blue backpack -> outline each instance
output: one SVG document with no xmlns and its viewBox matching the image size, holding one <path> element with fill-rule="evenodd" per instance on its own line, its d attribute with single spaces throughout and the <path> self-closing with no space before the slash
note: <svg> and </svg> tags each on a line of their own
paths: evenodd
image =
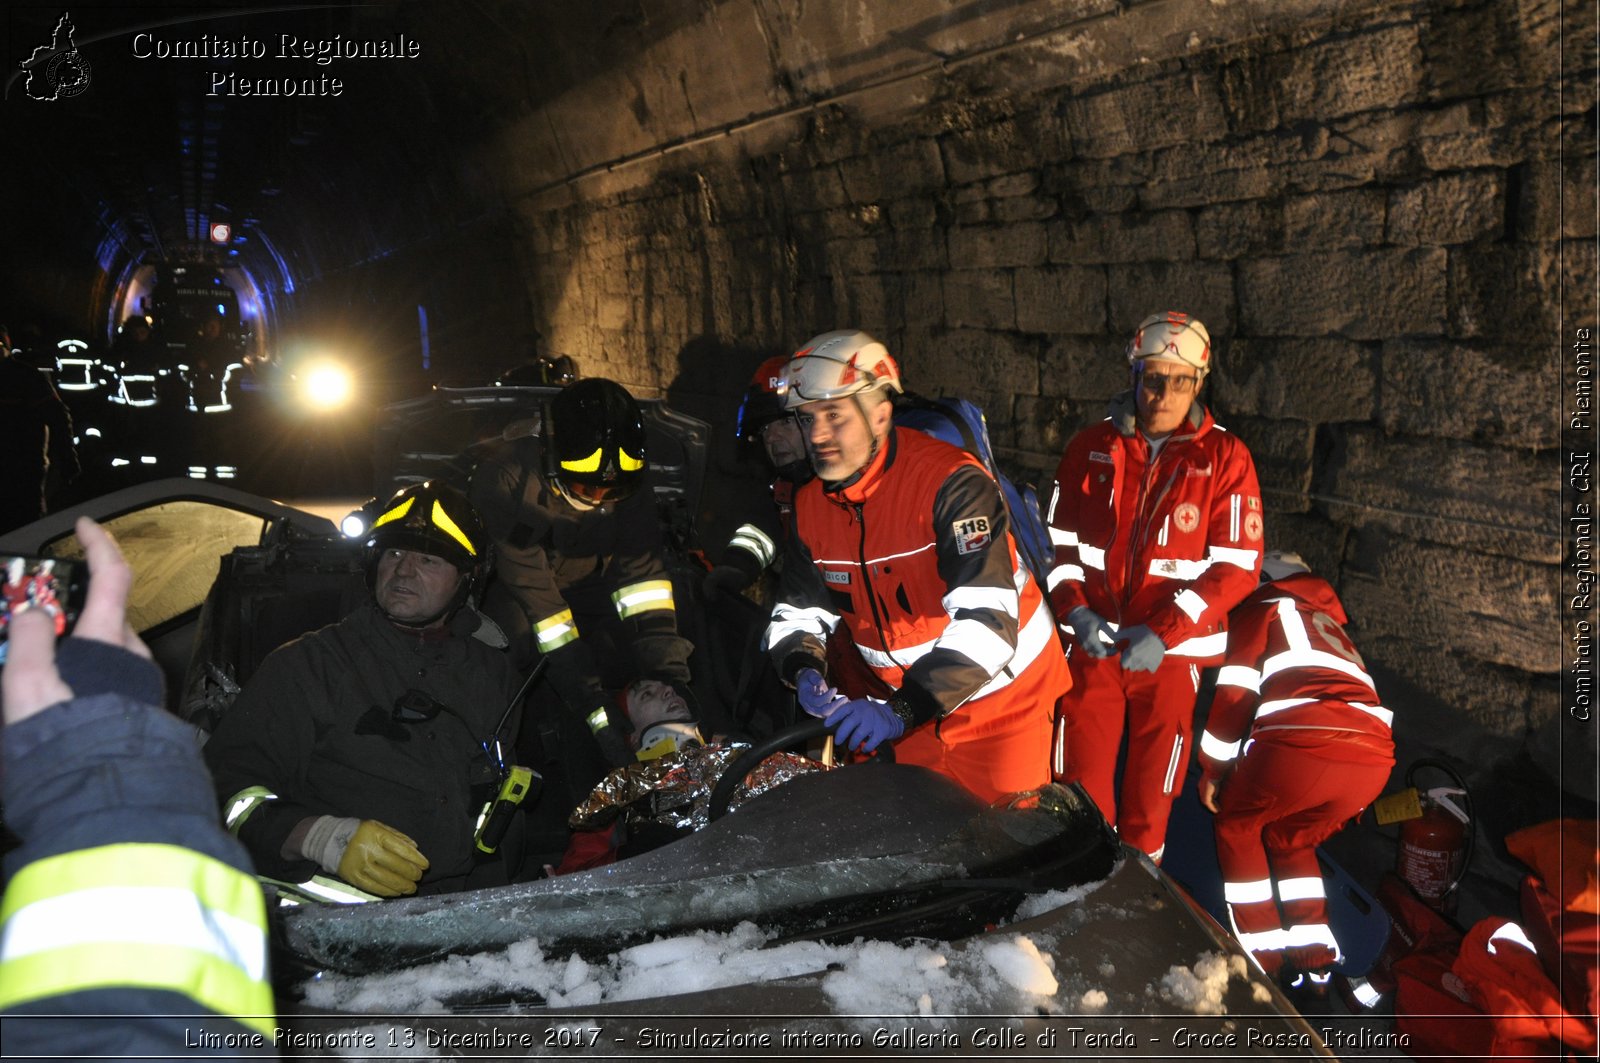
<svg viewBox="0 0 1600 1063">
<path fill-rule="evenodd" d="M 894 422 L 897 426 L 916 430 L 961 448 L 978 458 L 999 485 L 1008 514 L 1010 530 L 1020 556 L 1043 593 L 1053 557 L 1053 550 L 1035 490 L 1030 484 L 1019 488 L 1001 472 L 995 462 L 983 412 L 975 403 L 963 398 L 929 398 L 907 394 L 895 400 Z"/>
</svg>

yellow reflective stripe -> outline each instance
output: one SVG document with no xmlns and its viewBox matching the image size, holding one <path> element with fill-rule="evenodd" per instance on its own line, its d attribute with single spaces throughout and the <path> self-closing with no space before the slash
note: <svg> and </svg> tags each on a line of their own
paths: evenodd
<svg viewBox="0 0 1600 1063">
<path fill-rule="evenodd" d="M 626 619 L 643 612 L 654 610 L 675 610 L 674 597 L 670 580 L 650 580 L 627 585 L 618 589 L 611 597 L 621 619 Z"/>
<path fill-rule="evenodd" d="M 581 473 L 589 473 L 598 471 L 602 455 L 602 449 L 597 447 L 594 452 L 585 458 L 568 461 L 560 461 L 560 467 L 564 470 Z"/>
<path fill-rule="evenodd" d="M 265 983 L 266 956 L 265 911 L 260 887 L 252 877 L 211 857 L 175 845 L 121 844 L 67 853 L 28 864 L 12 879 L 0 907 L 0 1009 L 53 995 L 118 986 L 139 986 L 181 992 L 210 1010 L 239 1017 L 244 1024 L 271 1035 L 273 1005 L 270 987 Z"/>
<path fill-rule="evenodd" d="M 439 501 L 435 499 L 432 510 L 432 519 L 435 525 L 461 544 L 471 556 L 476 557 L 477 551 L 474 545 L 449 516 Z"/>
<path fill-rule="evenodd" d="M 229 962 L 185 949 L 148 944 L 109 947 L 99 944 L 73 946 L 0 963 L 0 1010 L 8 1010 L 36 1000 L 93 989 L 137 987 L 178 992 L 212 1012 L 229 1017 L 270 1039 L 276 1024 L 271 986 L 250 978 Z"/>
<path fill-rule="evenodd" d="M 579 636 L 571 610 L 567 609 L 537 622 L 535 626 L 536 639 L 541 652 L 549 652 L 576 640 Z"/>
<path fill-rule="evenodd" d="M 609 726 L 609 720 L 606 709 L 602 706 L 591 712 L 586 718 L 586 722 L 592 732 L 596 733 Z"/>
<path fill-rule="evenodd" d="M 409 511 L 414 501 L 414 497 L 408 497 L 404 502 L 383 514 L 375 520 L 372 526 L 374 529 L 391 521 L 404 517 Z"/>
<path fill-rule="evenodd" d="M 237 834 L 239 830 L 257 808 L 269 801 L 276 800 L 277 795 L 263 786 L 250 786 L 230 797 L 225 816 L 225 825 L 230 832 Z"/>
<path fill-rule="evenodd" d="M 619 449 L 618 455 L 619 459 L 619 466 L 622 471 L 629 472 L 637 471 L 643 468 L 644 463 L 642 457 L 635 457 L 629 454 L 625 451 Z"/>
</svg>

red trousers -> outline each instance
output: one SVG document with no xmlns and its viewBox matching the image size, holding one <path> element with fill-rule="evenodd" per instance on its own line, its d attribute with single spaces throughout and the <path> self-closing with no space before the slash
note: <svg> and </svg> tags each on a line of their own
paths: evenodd
<svg viewBox="0 0 1600 1063">
<path fill-rule="evenodd" d="M 1160 862 L 1172 800 L 1182 785 L 1188 758 L 1200 669 L 1183 658 L 1167 656 L 1154 673 L 1124 670 L 1117 656 L 1098 660 L 1080 651 L 1069 655 L 1073 686 L 1061 701 L 1066 727 L 1066 780 L 1081 782 L 1108 821 L 1117 827 L 1122 840 Z M 1119 795 L 1114 783 L 1118 754 L 1125 732 L 1129 746 Z"/>
<path fill-rule="evenodd" d="M 1316 971 L 1331 967 L 1341 956 L 1329 924 L 1325 889 L 1315 847 L 1338 831 L 1382 791 L 1393 766 L 1392 749 L 1373 748 L 1371 737 L 1316 729 L 1272 730 L 1249 742 L 1223 785 L 1214 826 L 1217 850 L 1230 916 L 1240 942 L 1270 974 L 1278 971 L 1286 960 L 1301 970 Z"/>
<path fill-rule="evenodd" d="M 1050 781 L 1050 751 L 1052 724 L 1049 712 L 1042 710 L 1026 714 L 1004 729 L 948 742 L 936 735 L 934 723 L 924 724 L 893 743 L 896 763 L 924 766 L 950 777 L 988 803 L 1013 793 L 1035 789 Z"/>
</svg>

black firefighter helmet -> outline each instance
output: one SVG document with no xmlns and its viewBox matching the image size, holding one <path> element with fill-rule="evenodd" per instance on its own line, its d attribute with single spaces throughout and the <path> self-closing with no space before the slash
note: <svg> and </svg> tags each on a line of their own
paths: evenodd
<svg viewBox="0 0 1600 1063">
<path fill-rule="evenodd" d="M 461 491 L 443 482 L 430 480 L 404 488 L 393 495 L 374 518 L 366 543 L 368 550 L 366 573 L 369 586 L 375 586 L 378 560 L 385 551 L 394 549 L 418 552 L 444 558 L 468 576 L 445 612 L 454 612 L 488 573 L 490 552 L 489 540 L 473 507 Z"/>
<path fill-rule="evenodd" d="M 547 477 L 552 487 L 580 509 L 622 500 L 636 492 L 643 482 L 645 466 L 645 433 L 640 405 L 617 383 L 601 378 L 585 378 L 570 385 L 551 400 L 543 442 Z"/>
</svg>

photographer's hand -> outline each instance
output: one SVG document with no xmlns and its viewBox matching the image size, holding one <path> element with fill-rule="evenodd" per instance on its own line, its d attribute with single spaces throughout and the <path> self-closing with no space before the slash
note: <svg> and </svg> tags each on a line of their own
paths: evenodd
<svg viewBox="0 0 1600 1063">
<path fill-rule="evenodd" d="M 43 609 L 28 609 L 10 618 L 8 659 L 0 675 L 0 695 L 6 724 L 15 724 L 76 695 L 57 669 L 55 632 L 52 619 Z M 127 623 L 125 609 L 133 574 L 111 535 L 91 519 L 81 516 L 74 527 L 79 540 L 83 544 L 91 576 L 87 601 L 72 636 L 123 649 L 149 660 L 150 652 Z"/>
</svg>

